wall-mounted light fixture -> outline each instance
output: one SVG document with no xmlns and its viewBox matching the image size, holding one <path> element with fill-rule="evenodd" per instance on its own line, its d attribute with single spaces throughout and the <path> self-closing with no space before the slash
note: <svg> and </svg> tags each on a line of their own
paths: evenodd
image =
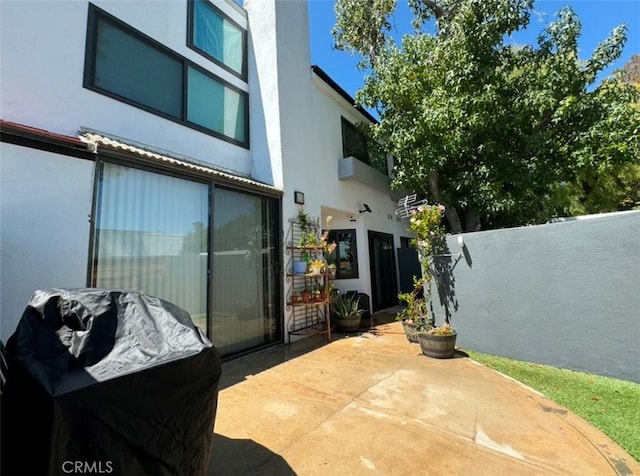
<svg viewBox="0 0 640 476">
<path fill-rule="evenodd" d="M 359 210 L 359 213 L 366 213 L 364 212 L 372 213 L 372 211 L 368 204 L 364 203 L 362 205 L 362 209 Z"/>
<path fill-rule="evenodd" d="M 297 204 L 303 205 L 305 202 L 304 194 L 303 192 L 295 191 L 294 194 L 294 202 Z"/>
</svg>

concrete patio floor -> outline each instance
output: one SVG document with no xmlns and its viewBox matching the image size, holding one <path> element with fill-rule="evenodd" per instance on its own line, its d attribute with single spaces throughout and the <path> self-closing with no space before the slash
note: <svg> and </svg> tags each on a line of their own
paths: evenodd
<svg viewBox="0 0 640 476">
<path fill-rule="evenodd" d="M 459 351 L 454 359 L 440 360 L 423 357 L 418 344 L 408 344 L 399 322 L 390 322 L 391 315 L 376 315 L 372 329 L 351 335 L 336 334 L 329 344 L 323 336 L 309 337 L 293 344 L 279 346 L 224 364 L 209 475 L 555 475 L 640 475 L 640 465 L 609 438 L 581 418 L 529 388 L 475 362 Z"/>
</svg>

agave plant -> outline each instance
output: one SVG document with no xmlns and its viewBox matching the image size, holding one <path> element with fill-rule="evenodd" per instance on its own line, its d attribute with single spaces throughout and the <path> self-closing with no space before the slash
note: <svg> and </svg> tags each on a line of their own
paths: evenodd
<svg viewBox="0 0 640 476">
<path fill-rule="evenodd" d="M 336 315 L 340 318 L 345 318 L 359 316 L 365 311 L 358 307 L 359 303 L 359 297 L 354 295 L 355 296 L 346 296 L 338 295 L 333 301 L 333 309 Z"/>
</svg>

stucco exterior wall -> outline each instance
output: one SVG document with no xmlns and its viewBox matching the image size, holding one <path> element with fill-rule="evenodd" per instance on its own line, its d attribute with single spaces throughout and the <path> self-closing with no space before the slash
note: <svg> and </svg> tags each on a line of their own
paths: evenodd
<svg viewBox="0 0 640 476">
<path fill-rule="evenodd" d="M 529 227 L 464 234 L 465 255 L 453 269 L 455 300 L 458 304 L 458 311 L 453 310 L 453 324 L 458 332 L 458 346 L 478 351 L 640 382 L 640 241 L 640 210 L 570 219 L 561 222 Z M 456 236 L 449 237 L 449 247 L 454 254 L 460 250 Z M 438 321 L 442 322 L 444 308 L 436 308 Z"/>
<path fill-rule="evenodd" d="M 14 331 L 30 296 L 34 290 L 52 287 L 84 287 L 86 282 L 90 224 L 91 200 L 94 166 L 93 162 L 0 142 L 0 338 L 5 342 Z"/>
<path fill-rule="evenodd" d="M 252 153 L 248 150 L 95 92 L 84 88 L 83 83 L 88 7 L 88 1 L 71 0 L 67 1 L 6 1 L 0 2 L 0 40 L 2 59 L 0 90 L 0 110 L 3 119 L 67 135 L 75 135 L 82 126 L 130 141 L 190 157 L 245 175 L 250 175 L 253 168 Z M 187 1 L 160 0 L 151 2 L 116 2 L 109 0 L 97 0 L 92 3 L 169 48 L 243 90 L 248 92 L 248 84 L 187 47 Z M 247 27 L 246 14 L 226 1 L 221 0 L 214 3 L 242 27 Z M 270 160 L 259 149 L 253 155 L 258 160 Z M 249 77 L 255 76 L 255 63 L 249 63 Z M 253 98 L 249 90 L 250 110 L 256 114 Z M 260 173 L 258 179 L 270 179 L 269 174 Z"/>
</svg>

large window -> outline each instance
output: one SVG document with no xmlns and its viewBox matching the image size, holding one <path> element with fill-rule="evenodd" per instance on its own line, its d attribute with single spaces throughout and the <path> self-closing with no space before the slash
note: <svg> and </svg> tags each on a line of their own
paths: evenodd
<svg viewBox="0 0 640 476">
<path fill-rule="evenodd" d="M 128 26 L 94 6 L 90 5 L 85 63 L 84 86 L 90 89 L 242 146 L 248 148 L 248 103 L 247 94 Z"/>
<path fill-rule="evenodd" d="M 209 185 L 108 163 L 101 163 L 97 192 L 92 278 L 91 286 L 109 289 L 134 290 L 162 298 L 176 304 L 190 313 L 195 323 L 206 332 L 207 326 L 207 291 L 209 199 Z"/>
<path fill-rule="evenodd" d="M 385 175 L 388 175 L 387 161 L 386 155 L 378 144 L 372 140 L 368 140 L 364 134 L 352 123 L 342 117 L 341 120 L 342 129 L 343 157 L 353 157 L 371 166 Z"/>
<path fill-rule="evenodd" d="M 192 48 L 237 76 L 246 79 L 246 32 L 239 26 L 227 17 L 209 2 L 205 0 L 189 0 L 188 46 Z"/>
<path fill-rule="evenodd" d="M 329 261 L 336 263 L 336 279 L 345 279 L 358 278 L 358 265 L 356 239 L 356 232 L 353 228 L 346 230 L 331 230 L 328 234 L 328 243 L 335 242 L 337 245 L 334 251 L 329 257 Z"/>
</svg>

